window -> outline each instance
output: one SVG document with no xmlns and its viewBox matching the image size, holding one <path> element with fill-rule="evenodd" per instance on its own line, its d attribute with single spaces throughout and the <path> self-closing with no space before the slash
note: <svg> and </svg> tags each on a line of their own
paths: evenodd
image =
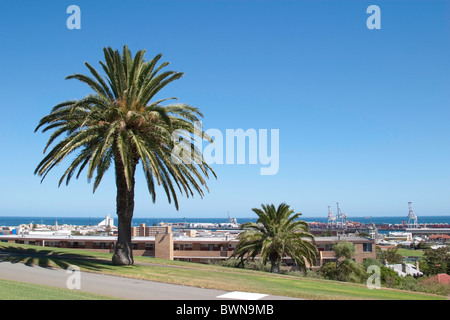
<svg viewBox="0 0 450 320">
<path fill-rule="evenodd" d="M 184 249 L 184 244 L 180 244 L 176 243 L 174 245 L 174 250 L 179 250 L 183 251 Z"/>
<path fill-rule="evenodd" d="M 190 258 L 174 258 L 174 260 L 179 261 L 183 261 L 192 262 L 192 259 Z"/>
<path fill-rule="evenodd" d="M 372 243 L 363 243 L 363 252 L 372 252 Z"/>
<path fill-rule="evenodd" d="M 332 245 L 328 244 L 321 244 L 317 245 L 318 252 L 319 251 L 331 251 L 332 249 Z"/>
</svg>

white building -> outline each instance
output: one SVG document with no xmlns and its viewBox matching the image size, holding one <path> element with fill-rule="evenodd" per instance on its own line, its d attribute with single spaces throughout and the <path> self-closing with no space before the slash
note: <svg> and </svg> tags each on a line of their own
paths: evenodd
<svg viewBox="0 0 450 320">
<path fill-rule="evenodd" d="M 419 269 L 417 265 L 416 266 L 409 263 L 402 263 L 400 264 L 394 264 L 390 265 L 386 264 L 386 267 L 393 269 L 398 275 L 402 277 L 406 277 L 407 275 L 411 275 L 416 277 L 419 276 L 423 276 L 423 274 Z"/>
<path fill-rule="evenodd" d="M 99 223 L 98 226 L 101 227 L 112 227 L 110 228 L 114 227 L 114 219 L 109 216 L 111 215 L 107 214 L 104 220 Z"/>
<path fill-rule="evenodd" d="M 388 232 L 390 233 L 386 236 L 385 236 L 384 240 L 389 241 L 413 241 L 412 233 L 408 232 Z"/>
</svg>

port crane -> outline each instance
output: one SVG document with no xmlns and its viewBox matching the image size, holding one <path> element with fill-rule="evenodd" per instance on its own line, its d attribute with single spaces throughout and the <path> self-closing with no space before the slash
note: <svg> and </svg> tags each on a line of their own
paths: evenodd
<svg viewBox="0 0 450 320">
<path fill-rule="evenodd" d="M 328 216 L 327 227 L 332 227 L 336 226 L 336 218 L 331 210 L 331 206 L 328 206 Z"/>
<path fill-rule="evenodd" d="M 408 216 L 407 215 L 408 221 L 407 226 L 410 228 L 416 228 L 418 224 L 417 216 L 414 213 L 412 209 L 412 202 L 408 202 L 409 211 Z"/>
<path fill-rule="evenodd" d="M 340 228 L 344 229 L 347 225 L 347 214 L 343 213 L 340 208 L 339 205 L 338 201 L 336 204 L 337 206 L 336 227 L 338 228 Z"/>
<path fill-rule="evenodd" d="M 344 229 L 347 225 L 347 214 L 343 213 L 340 208 L 338 202 L 336 203 L 337 207 L 337 213 L 335 217 L 333 213 L 330 206 L 328 206 L 328 216 L 327 227 L 335 228 L 337 229 L 339 228 Z"/>
</svg>

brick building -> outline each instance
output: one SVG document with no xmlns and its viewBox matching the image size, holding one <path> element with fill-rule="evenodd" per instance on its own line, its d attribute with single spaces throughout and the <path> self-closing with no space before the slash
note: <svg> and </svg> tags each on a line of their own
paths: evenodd
<svg viewBox="0 0 450 320">
<path fill-rule="evenodd" d="M 148 229 L 144 226 L 139 226 L 140 230 L 135 232 L 154 232 L 154 236 L 132 236 L 133 252 L 134 256 L 145 256 L 164 259 L 177 260 L 205 263 L 228 259 L 233 253 L 238 241 L 235 237 L 196 237 L 194 231 L 182 236 L 174 236 L 170 229 Z M 63 248 L 74 248 L 106 252 L 113 252 L 116 236 L 72 236 L 50 235 L 0 235 L 0 241 L 4 242 Z M 319 253 L 319 257 L 315 266 L 319 267 L 325 263 L 336 259 L 332 246 L 341 241 L 347 241 L 355 244 L 355 253 L 354 260 L 359 263 L 368 258 L 376 259 L 375 243 L 373 239 L 347 236 L 336 237 L 315 237 L 315 243 Z M 289 264 L 290 259 L 285 257 L 285 263 Z"/>
<path fill-rule="evenodd" d="M 158 233 L 171 233 L 172 231 L 172 227 L 170 226 L 148 226 L 147 227 L 145 223 L 143 223 L 138 226 L 140 227 L 131 227 L 132 231 L 132 237 L 139 237 L 137 236 L 145 237 L 154 236 Z"/>
</svg>

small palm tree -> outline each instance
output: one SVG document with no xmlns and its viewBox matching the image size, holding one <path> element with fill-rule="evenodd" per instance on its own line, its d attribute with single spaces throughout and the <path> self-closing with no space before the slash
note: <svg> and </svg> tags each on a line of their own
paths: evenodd
<svg viewBox="0 0 450 320">
<path fill-rule="evenodd" d="M 284 256 L 288 256 L 306 273 L 306 261 L 311 265 L 317 260 L 318 251 L 314 244 L 314 237 L 309 231 L 309 227 L 307 223 L 301 220 L 297 220 L 301 213 L 294 213 L 287 204 L 283 203 L 276 208 L 273 204 L 267 205 L 262 205 L 262 209 L 254 208 L 251 210 L 259 216 L 256 223 L 250 222 L 243 224 L 242 229 L 246 229 L 238 237 L 239 241 L 232 257 L 236 257 L 240 258 L 242 262 L 250 258 L 254 259 L 259 253 L 263 262 L 271 261 L 271 273 L 279 273 L 282 259 Z"/>
<path fill-rule="evenodd" d="M 68 183 L 74 175 L 78 178 L 83 170 L 87 170 L 88 182 L 94 177 L 93 192 L 97 189 L 104 175 L 113 166 L 117 190 L 116 207 L 118 218 L 118 238 L 112 260 L 114 264 L 124 265 L 133 264 L 131 240 L 131 224 L 134 208 L 135 173 L 137 165 L 141 162 L 150 195 L 155 203 L 157 185 L 162 186 L 167 196 L 169 203 L 173 200 L 178 211 L 177 192 L 191 196 L 197 193 L 203 197 L 203 187 L 207 188 L 205 180 L 209 173 L 216 174 L 203 160 L 201 152 L 195 145 L 194 140 L 205 138 L 204 133 L 195 124 L 202 115 L 197 108 L 185 104 L 177 103 L 162 106 L 162 102 L 169 99 L 152 101 L 158 92 L 171 82 L 182 77 L 183 73 L 172 71 L 161 71 L 170 63 L 164 62 L 158 66 L 161 54 L 148 61 L 144 60 L 144 50 L 139 51 L 133 58 L 126 44 L 122 54 L 110 48 L 103 48 L 105 62 L 99 61 L 105 74 L 103 78 L 89 63 L 84 63 L 92 75 L 74 74 L 65 79 L 76 79 L 87 84 L 94 92 L 81 100 L 69 100 L 55 106 L 49 114 L 41 119 L 36 129 L 44 132 L 54 129 L 43 152 L 58 138 L 65 135 L 41 161 L 35 171 L 43 180 L 52 169 L 73 153 L 77 152 L 58 184 Z M 181 143 L 182 137 L 177 141 L 172 137 L 179 131 L 190 137 L 183 142 L 194 161 L 186 161 L 185 155 L 172 153 L 175 143 Z"/>
</svg>

